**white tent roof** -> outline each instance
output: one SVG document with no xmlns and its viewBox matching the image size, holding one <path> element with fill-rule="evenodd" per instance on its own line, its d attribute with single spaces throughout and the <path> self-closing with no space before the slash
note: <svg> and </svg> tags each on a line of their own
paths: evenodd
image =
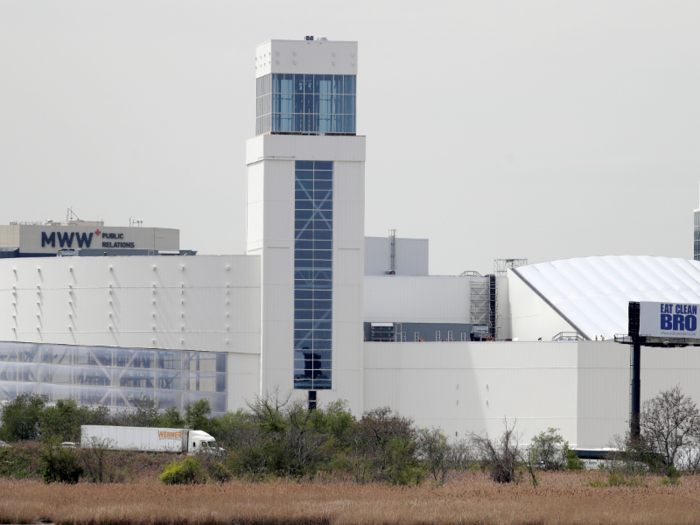
<svg viewBox="0 0 700 525">
<path fill-rule="evenodd" d="M 592 339 L 599 334 L 611 339 L 614 334 L 627 334 L 628 302 L 633 301 L 644 301 L 700 304 L 700 262 L 674 258 L 643 256 L 601 256 L 569 259 L 523 266 L 512 270 L 525 281 L 547 302 L 587 337 Z"/>
</svg>

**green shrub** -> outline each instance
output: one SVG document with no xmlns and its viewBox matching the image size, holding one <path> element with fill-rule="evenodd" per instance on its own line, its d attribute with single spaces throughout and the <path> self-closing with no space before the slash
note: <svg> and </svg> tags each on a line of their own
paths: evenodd
<svg viewBox="0 0 700 525">
<path fill-rule="evenodd" d="M 609 477 L 607 484 L 609 486 L 624 486 L 628 483 L 626 479 L 623 475 L 619 474 L 611 474 Z"/>
<path fill-rule="evenodd" d="M 673 466 L 670 466 L 667 471 L 667 476 L 662 479 L 660 483 L 662 485 L 670 485 L 677 486 L 681 484 L 680 478 L 681 472 Z"/>
<path fill-rule="evenodd" d="M 0 476 L 17 479 L 36 478 L 40 478 L 42 474 L 41 463 L 41 448 L 37 443 L 27 442 L 23 442 L 10 447 L 6 447 L 0 448 Z"/>
<path fill-rule="evenodd" d="M 165 466 L 164 472 L 159 478 L 162 483 L 167 485 L 190 484 L 201 484 L 207 481 L 206 476 L 198 462 L 193 458 L 187 458 L 180 462 L 177 461 Z"/>
<path fill-rule="evenodd" d="M 533 437 L 530 448 L 531 463 L 534 467 L 549 471 L 552 470 L 562 470 L 567 467 L 568 461 L 567 453 L 568 449 L 568 443 L 566 443 L 561 435 L 557 433 L 557 429 L 553 428 L 549 428 L 546 432 L 542 432 L 538 435 Z"/>
<path fill-rule="evenodd" d="M 598 479 L 595 480 L 587 484 L 587 486 L 596 488 L 603 487 L 607 487 L 608 485 L 605 481 Z"/>
<path fill-rule="evenodd" d="M 217 462 L 213 462 L 208 465 L 207 472 L 209 477 L 214 481 L 218 483 L 224 483 L 230 481 L 232 476 L 228 469 L 221 463 Z"/>
<path fill-rule="evenodd" d="M 49 444 L 44 449 L 41 460 L 42 472 L 42 476 L 45 483 L 58 482 L 76 484 L 83 472 L 78 460 L 77 455 L 74 450 Z"/>
<path fill-rule="evenodd" d="M 607 482 L 600 480 L 595 480 L 587 484 L 587 486 L 594 487 L 616 487 L 620 486 L 635 487 L 647 487 L 644 476 L 627 478 L 623 474 L 615 473 L 610 474 Z"/>
<path fill-rule="evenodd" d="M 566 469 L 575 471 L 580 470 L 585 470 L 585 465 L 583 461 L 578 456 L 575 451 L 568 448 L 568 442 L 564 447 L 564 452 L 566 459 Z"/>
</svg>

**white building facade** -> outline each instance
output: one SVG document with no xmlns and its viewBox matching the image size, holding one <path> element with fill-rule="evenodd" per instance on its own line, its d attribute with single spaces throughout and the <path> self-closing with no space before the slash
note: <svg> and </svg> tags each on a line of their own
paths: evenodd
<svg viewBox="0 0 700 525">
<path fill-rule="evenodd" d="M 553 426 L 573 445 L 591 448 L 605 446 L 613 434 L 624 433 L 629 417 L 629 355 L 627 346 L 594 340 L 597 334 L 609 339 L 625 330 L 624 305 L 631 300 L 667 300 L 700 303 L 700 263 L 662 258 L 586 258 L 524 266 L 500 275 L 429 276 L 428 239 L 364 238 L 365 138 L 357 135 L 358 43 L 307 38 L 301 41 L 273 40 L 256 48 L 256 135 L 247 142 L 247 243 L 245 255 L 199 256 L 179 250 L 178 230 L 106 232 L 143 236 L 144 246 L 174 251 L 167 255 L 108 253 L 101 256 L 0 258 L 0 401 L 25 393 L 46 394 L 51 401 L 71 397 L 82 403 L 129 409 L 140 395 L 157 399 L 165 409 L 207 397 L 216 413 L 243 408 L 254 398 L 278 392 L 324 403 L 344 398 L 355 415 L 380 406 L 390 406 L 422 426 L 442 428 L 451 439 L 472 432 L 500 433 L 504 418 L 516 421 L 525 440 Z M 642 400 L 677 384 L 700 401 L 700 357 L 691 349 L 645 350 L 642 362 Z M 102 240 L 103 228 L 56 231 L 55 240 L 78 233 Z M 19 250 L 18 228 L 9 228 L 5 248 Z M 54 254 L 46 229 L 44 255 Z"/>
</svg>

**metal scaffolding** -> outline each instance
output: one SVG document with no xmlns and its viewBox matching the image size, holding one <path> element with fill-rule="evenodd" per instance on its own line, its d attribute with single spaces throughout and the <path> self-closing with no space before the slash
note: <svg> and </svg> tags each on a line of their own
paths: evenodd
<svg viewBox="0 0 700 525">
<path fill-rule="evenodd" d="M 490 313 L 489 281 L 488 277 L 479 276 L 470 280 L 470 322 L 472 326 L 489 326 Z"/>
<path fill-rule="evenodd" d="M 508 269 L 511 269 L 526 265 L 527 265 L 527 259 L 494 259 L 494 272 L 496 276 L 502 277 L 506 276 Z"/>
</svg>

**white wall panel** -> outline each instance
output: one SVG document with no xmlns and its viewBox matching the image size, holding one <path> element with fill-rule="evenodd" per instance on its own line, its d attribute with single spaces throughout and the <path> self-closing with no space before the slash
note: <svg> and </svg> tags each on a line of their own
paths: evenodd
<svg viewBox="0 0 700 525">
<path fill-rule="evenodd" d="M 510 311 L 512 338 L 521 341 L 549 340 L 560 332 L 573 332 L 577 330 L 565 320 L 555 311 L 526 284 L 519 277 L 508 270 L 508 285 L 509 291 L 508 296 Z"/>
<path fill-rule="evenodd" d="M 234 412 L 240 409 L 247 410 L 247 402 L 253 402 L 256 396 L 259 392 L 260 370 L 260 354 L 256 355 L 232 353 L 228 355 L 227 366 L 227 410 Z"/>
<path fill-rule="evenodd" d="M 364 317 L 366 322 L 395 322 L 448 323 L 470 323 L 470 282 L 468 277 L 448 277 L 436 276 L 424 277 L 395 275 L 393 276 L 365 276 L 365 288 Z"/>
<path fill-rule="evenodd" d="M 595 448 L 607 446 L 614 434 L 625 434 L 629 423 L 629 347 L 611 342 L 544 342 L 448 343 L 366 343 L 364 362 L 365 411 L 380 406 L 389 406 L 407 416 L 413 417 L 418 425 L 441 427 L 452 438 L 457 431 L 460 437 L 467 431 L 487 431 L 491 436 L 502 433 L 502 419 L 517 420 L 517 428 L 525 440 L 550 427 L 557 428 L 570 443 L 581 448 Z M 644 348 L 642 352 L 642 401 L 650 400 L 661 391 L 678 385 L 694 400 L 700 399 L 700 384 L 695 380 L 700 372 L 700 352 L 691 348 L 673 350 Z"/>
<path fill-rule="evenodd" d="M 350 75 L 357 74 L 358 42 L 333 41 L 325 40 L 272 40 L 258 46 L 256 50 L 255 63 L 256 78 L 272 73 L 286 73 L 327 74 L 331 72 L 335 74 Z"/>
<path fill-rule="evenodd" d="M 395 257 L 395 270 L 397 275 L 429 276 L 429 239 L 418 239 L 396 238 L 395 245 L 396 252 Z M 365 237 L 365 275 L 385 275 L 391 265 L 391 237 Z"/>
<path fill-rule="evenodd" d="M 528 442 L 531 436 L 550 427 L 560 428 L 566 439 L 576 441 L 576 407 L 577 391 L 576 344 L 550 343 L 546 349 L 543 344 L 513 343 L 482 343 L 437 342 L 433 343 L 365 343 L 365 410 L 388 404 L 402 414 L 415 418 L 418 426 L 433 426 L 443 428 L 450 437 L 463 437 L 466 432 L 487 432 L 491 435 L 501 434 L 504 416 L 512 421 L 517 418 L 517 428 Z"/>
<path fill-rule="evenodd" d="M 264 159 L 269 160 L 327 160 L 345 162 L 364 162 L 365 156 L 365 136 L 314 136 L 292 135 L 261 135 L 247 141 L 247 163 L 250 164 Z"/>
<path fill-rule="evenodd" d="M 364 206 L 365 192 L 364 168 L 360 162 L 349 162 L 337 161 L 334 165 L 334 199 L 338 199 L 346 201 L 352 201 L 361 202 Z M 356 220 L 364 225 L 364 214 Z"/>
<path fill-rule="evenodd" d="M 339 243 L 343 243 L 352 242 L 358 244 L 363 241 L 364 231 L 364 221 L 357 219 L 364 216 L 364 203 L 360 201 L 352 201 L 334 200 L 334 240 Z M 365 262 L 361 260 L 361 265 Z"/>
<path fill-rule="evenodd" d="M 231 340 L 231 333 L 252 334 L 259 337 L 260 326 L 259 307 L 260 271 L 258 257 L 234 256 L 135 257 L 72 257 L 36 259 L 17 259 L 0 261 L 0 302 L 9 322 L 0 323 L 0 340 L 89 345 L 127 346 L 225 351 L 235 351 L 236 341 Z M 253 351 L 248 336 L 244 353 Z M 233 312 L 239 313 L 234 324 L 231 318 Z"/>
</svg>

